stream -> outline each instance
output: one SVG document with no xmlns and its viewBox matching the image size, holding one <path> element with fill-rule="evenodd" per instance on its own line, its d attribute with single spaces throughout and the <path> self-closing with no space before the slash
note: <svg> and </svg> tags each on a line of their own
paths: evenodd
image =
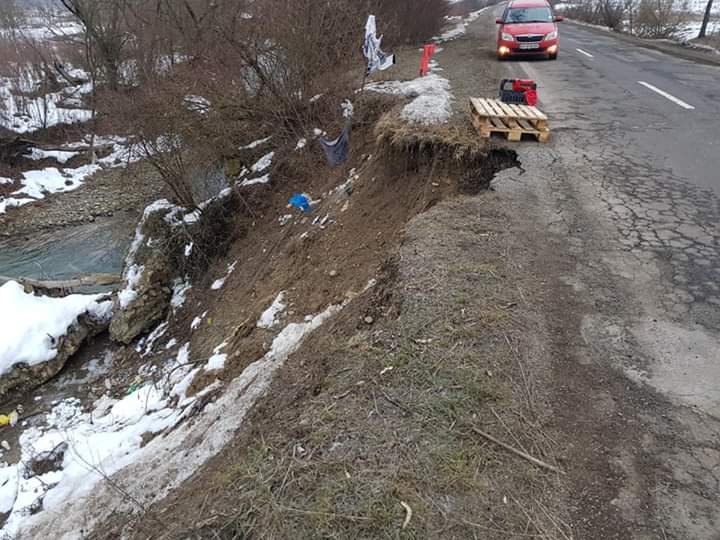
<svg viewBox="0 0 720 540">
<path fill-rule="evenodd" d="M 117 212 L 111 217 L 99 217 L 93 222 L 70 226 L 58 229 L 37 232 L 31 236 L 17 236 L 6 238 L 0 238 L 0 275 L 13 278 L 21 277 L 46 280 L 57 280 L 70 279 L 84 274 L 95 273 L 121 273 L 126 252 L 132 239 L 138 216 L 136 212 Z M 104 292 L 102 288 L 87 288 L 76 292 Z"/>
<path fill-rule="evenodd" d="M 78 224 L 56 229 L 39 231 L 31 235 L 18 235 L 6 238 L 0 236 L 0 276 L 57 280 L 70 279 L 87 273 L 121 273 L 127 250 L 133 237 L 139 213 L 129 212 L 116 212 L 112 217 L 97 217 L 94 222 Z M 45 415 L 57 404 L 65 399 L 78 397 L 84 401 L 91 401 L 105 391 L 104 380 L 113 362 L 114 347 L 105 333 L 86 342 L 57 376 L 37 389 L 26 393 L 19 401 L 24 407 L 21 425 L 16 428 L 3 428 L 0 438 L 9 444 L 10 450 L 3 452 L 3 459 L 12 463 L 20 459 L 19 437 L 26 429 L 33 426 L 40 427 L 45 424 Z M 109 288 L 97 287 L 86 287 L 73 291 L 80 293 L 95 293 L 106 292 Z M 0 413 L 6 413 L 19 402 L 0 403 Z"/>
</svg>

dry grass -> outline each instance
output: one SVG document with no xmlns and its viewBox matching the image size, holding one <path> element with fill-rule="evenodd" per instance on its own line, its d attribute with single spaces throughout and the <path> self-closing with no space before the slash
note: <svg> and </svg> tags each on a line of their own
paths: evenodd
<svg viewBox="0 0 720 540">
<path fill-rule="evenodd" d="M 399 174 L 429 170 L 430 174 L 444 174 L 456 179 L 462 193 L 474 194 L 489 188 L 491 181 L 497 172 L 517 165 L 517 155 L 514 151 L 499 147 L 490 141 L 481 139 L 469 122 L 455 122 L 441 125 L 423 126 L 408 123 L 400 119 L 397 109 L 383 115 L 377 124 L 375 130 L 377 145 L 386 164 L 393 173 Z"/>
<path fill-rule="evenodd" d="M 472 429 L 477 427 L 517 448 L 555 465 L 553 439 L 544 431 L 543 405 L 537 402 L 524 334 L 528 323 L 517 306 L 523 302 L 523 289 L 516 287 L 518 276 L 509 263 L 507 237 L 498 226 L 503 218 L 477 199 L 465 199 L 436 207 L 413 222 L 397 265 L 388 265 L 381 283 L 324 333 L 318 333 L 284 379 L 307 387 L 273 409 L 258 412 L 264 416 L 230 465 L 218 470 L 214 481 L 222 495 L 222 503 L 204 512 L 196 533 L 205 538 L 568 538 L 569 534 L 552 503 L 560 478 L 479 437 Z M 361 322 L 368 313 L 377 321 L 371 328 Z M 405 504 L 412 509 L 412 518 L 403 529 L 408 514 Z"/>
</svg>

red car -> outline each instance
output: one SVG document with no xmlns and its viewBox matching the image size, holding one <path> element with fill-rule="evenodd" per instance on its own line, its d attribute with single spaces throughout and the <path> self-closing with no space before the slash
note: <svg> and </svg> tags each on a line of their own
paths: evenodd
<svg viewBox="0 0 720 540">
<path fill-rule="evenodd" d="M 554 15 L 551 6 L 544 0 L 510 0 L 501 18 L 497 18 L 496 22 L 499 26 L 497 42 L 497 51 L 498 59 L 502 60 L 515 55 L 540 56 L 553 60 L 557 58 L 559 43 L 559 29 L 556 23 L 561 22 L 563 17 Z"/>
</svg>

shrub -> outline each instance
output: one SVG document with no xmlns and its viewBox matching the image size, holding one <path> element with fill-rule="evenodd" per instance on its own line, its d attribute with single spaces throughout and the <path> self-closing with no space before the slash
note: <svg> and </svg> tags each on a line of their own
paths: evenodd
<svg viewBox="0 0 720 540">
<path fill-rule="evenodd" d="M 672 36 L 686 19 L 686 14 L 682 11 L 678 10 L 677 2 L 673 0 L 641 0 L 638 6 L 633 22 L 632 32 L 640 37 L 656 39 L 661 38 L 668 38 Z"/>
<path fill-rule="evenodd" d="M 445 22 L 445 18 L 450 10 L 450 4 L 445 0 L 378 0 L 377 5 L 377 14 L 381 23 L 381 27 L 385 29 L 385 40 L 388 46 L 399 44 L 413 44 L 420 43 L 440 34 Z"/>
</svg>

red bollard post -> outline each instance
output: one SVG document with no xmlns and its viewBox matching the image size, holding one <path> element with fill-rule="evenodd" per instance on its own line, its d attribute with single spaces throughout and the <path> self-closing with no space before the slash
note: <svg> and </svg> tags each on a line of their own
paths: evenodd
<svg viewBox="0 0 720 540">
<path fill-rule="evenodd" d="M 424 76 L 428 73 L 429 69 L 429 62 L 432 56 L 434 55 L 436 48 L 435 44 L 424 45 L 423 51 L 423 55 L 421 61 L 420 76 Z"/>
</svg>

